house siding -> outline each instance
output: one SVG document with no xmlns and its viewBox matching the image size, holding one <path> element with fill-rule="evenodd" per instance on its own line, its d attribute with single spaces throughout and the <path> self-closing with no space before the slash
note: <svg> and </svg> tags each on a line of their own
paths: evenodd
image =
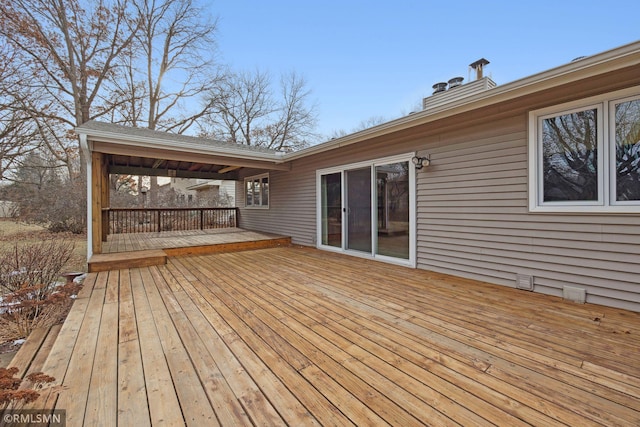
<svg viewBox="0 0 640 427">
<path fill-rule="evenodd" d="M 240 208 L 240 227 L 247 229 L 290 236 L 294 244 L 310 246 L 315 245 L 315 170 L 301 170 L 292 172 L 270 171 L 269 176 L 270 193 L 269 209 L 245 208 L 245 191 L 243 182 L 239 183 L 236 193 L 238 197 L 237 201 Z M 246 176 L 252 176 L 249 172 Z"/>
<path fill-rule="evenodd" d="M 271 202 L 269 210 L 241 209 L 241 226 L 262 231 L 290 235 L 295 244 L 316 246 L 316 170 L 415 151 L 431 157 L 431 165 L 417 172 L 417 267 L 423 269 L 514 287 L 518 273 L 533 277 L 534 291 L 562 297 L 565 285 L 585 289 L 587 302 L 640 311 L 640 214 L 582 214 L 530 213 L 528 207 L 528 111 L 547 105 L 593 95 L 593 86 L 587 86 L 581 91 L 577 85 L 545 96 L 538 94 L 518 101 L 415 128 L 411 131 L 377 138 L 292 161 L 291 172 L 270 172 Z M 614 89 L 625 83 L 619 80 Z"/>
<path fill-rule="evenodd" d="M 476 127 L 442 136 L 426 150 L 431 156 L 432 166 L 418 174 L 417 223 L 418 228 L 417 245 L 418 268 L 451 274 L 514 287 L 516 274 L 533 275 L 535 291 L 562 297 L 564 285 L 582 288 L 587 291 L 587 301 L 640 311 L 640 287 L 638 280 L 640 269 L 640 215 L 594 215 L 529 213 L 527 187 L 527 120 L 523 114 L 495 123 L 490 130 Z"/>
</svg>

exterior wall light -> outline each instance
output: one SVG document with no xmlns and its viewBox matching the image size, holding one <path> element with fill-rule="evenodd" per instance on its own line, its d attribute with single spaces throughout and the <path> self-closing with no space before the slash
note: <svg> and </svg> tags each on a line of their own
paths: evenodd
<svg viewBox="0 0 640 427">
<path fill-rule="evenodd" d="M 428 156 L 426 157 L 421 157 L 416 155 L 412 158 L 412 162 L 414 165 L 416 169 L 421 169 L 426 166 L 430 166 L 430 160 Z"/>
</svg>

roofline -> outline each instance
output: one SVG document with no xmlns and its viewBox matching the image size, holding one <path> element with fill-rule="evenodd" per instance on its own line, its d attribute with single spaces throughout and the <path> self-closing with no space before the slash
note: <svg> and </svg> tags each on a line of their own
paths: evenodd
<svg viewBox="0 0 640 427">
<path fill-rule="evenodd" d="M 503 85 L 499 85 L 491 89 L 430 109 L 421 111 L 348 135 L 295 152 L 285 154 L 282 159 L 289 161 L 328 151 L 410 128 L 415 126 L 432 122 L 458 114 L 467 112 L 541 91 L 629 66 L 640 64 L 640 40 L 608 51 L 583 58 Z"/>
<path fill-rule="evenodd" d="M 153 137 L 134 135 L 126 135 L 116 132 L 86 128 L 81 126 L 75 127 L 75 131 L 81 138 L 86 138 L 88 147 L 92 150 L 92 141 L 98 142 L 109 143 L 119 145 L 128 145 L 132 142 L 136 143 L 138 147 L 150 149 L 163 149 L 176 152 L 187 152 L 191 154 L 196 154 L 220 156 L 228 156 L 234 158 L 241 158 L 247 160 L 253 160 L 270 161 L 276 163 L 284 163 L 283 156 L 281 152 L 270 153 L 246 150 L 235 148 L 231 145 L 229 147 L 221 146 L 204 146 L 201 144 L 182 141 L 176 144 L 177 141 L 167 138 L 162 137 L 162 133 L 158 133 L 159 137 Z"/>
<path fill-rule="evenodd" d="M 231 145 L 204 146 L 203 144 L 184 141 L 176 141 L 165 137 L 159 132 L 157 136 L 125 135 L 121 133 L 78 126 L 75 130 L 80 136 L 81 141 L 86 138 L 87 149 L 92 150 L 92 141 L 124 145 L 135 142 L 138 147 L 152 149 L 163 149 L 176 152 L 180 152 L 272 162 L 276 165 L 317 154 L 436 121 L 459 114 L 468 112 L 591 77 L 622 68 L 640 64 L 640 40 L 623 46 L 590 56 L 517 80 L 425 110 L 421 111 L 295 152 L 289 153 L 276 152 L 270 153 L 235 148 Z"/>
</svg>

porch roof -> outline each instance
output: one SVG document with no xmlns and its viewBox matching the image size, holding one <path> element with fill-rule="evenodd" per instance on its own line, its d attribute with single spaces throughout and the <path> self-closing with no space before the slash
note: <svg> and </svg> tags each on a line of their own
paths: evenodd
<svg viewBox="0 0 640 427">
<path fill-rule="evenodd" d="M 77 127 L 75 131 L 80 137 L 81 146 L 90 159 L 89 152 L 99 152 L 105 154 L 109 173 L 156 176 L 165 176 L 189 178 L 218 179 L 235 179 L 239 168 L 246 167 L 265 169 L 287 170 L 288 166 L 283 164 L 282 153 L 265 148 L 226 143 L 209 139 L 138 128 L 128 127 L 93 120 Z"/>
<path fill-rule="evenodd" d="M 594 78 L 619 70 L 640 65 L 640 40 L 614 49 L 579 59 L 531 76 L 498 86 L 430 108 L 357 132 L 291 153 L 284 153 L 212 141 L 199 138 L 142 129 L 136 129 L 92 121 L 76 128 L 76 132 L 89 144 L 84 144 L 87 150 L 109 153 L 119 153 L 130 158 L 113 158 L 113 168 L 123 167 L 136 162 L 134 158 L 142 153 L 161 159 L 191 161 L 195 163 L 219 165 L 210 169 L 216 172 L 234 166 L 289 170 L 287 162 L 331 150 L 435 122 L 456 115 L 497 105 L 526 96 L 547 91 L 586 79 Z M 193 165 L 184 165 L 183 169 L 197 168 Z M 228 179 L 228 177 L 215 176 L 219 179 Z"/>
</svg>

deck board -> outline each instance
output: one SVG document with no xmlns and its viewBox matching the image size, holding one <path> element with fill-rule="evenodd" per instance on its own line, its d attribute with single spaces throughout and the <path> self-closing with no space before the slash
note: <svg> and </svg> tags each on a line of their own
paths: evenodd
<svg viewBox="0 0 640 427">
<path fill-rule="evenodd" d="M 288 247 L 221 254 L 168 258 L 168 264 L 90 274 L 43 367 L 54 370 L 62 387 L 49 395 L 52 402 L 59 391 L 56 409 L 67 409 L 68 425 L 152 425 L 465 425 L 600 425 L 615 426 L 640 425 L 640 314 L 594 305 L 578 305 L 555 298 L 426 271 L 415 270 L 306 248 Z"/>
<path fill-rule="evenodd" d="M 187 248 L 209 247 L 219 245 L 232 245 L 242 243 L 255 243 L 270 240 L 274 240 L 286 238 L 285 236 L 259 232 L 237 228 L 218 229 L 156 232 L 112 234 L 107 237 L 107 241 L 103 243 L 103 254 L 137 251 L 165 249 L 173 256 L 184 255 L 198 253 L 197 249 L 187 250 Z"/>
</svg>

